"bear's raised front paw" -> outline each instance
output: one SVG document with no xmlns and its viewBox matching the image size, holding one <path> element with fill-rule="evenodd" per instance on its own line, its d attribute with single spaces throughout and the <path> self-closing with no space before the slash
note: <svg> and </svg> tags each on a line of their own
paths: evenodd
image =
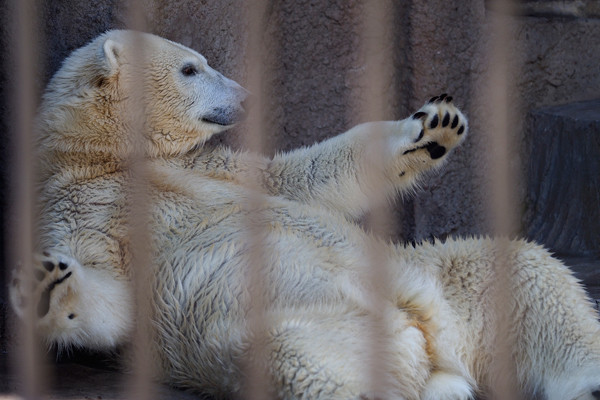
<svg viewBox="0 0 600 400">
<path fill-rule="evenodd" d="M 467 121 L 463 114 L 454 105 L 452 101 L 452 97 L 445 94 L 433 97 L 419 110 L 406 120 L 405 129 L 408 129 L 411 136 L 413 145 L 409 146 L 403 151 L 403 155 L 426 152 L 433 161 L 441 158 L 447 154 L 450 150 L 458 145 L 463 141 L 468 129 Z"/>
<path fill-rule="evenodd" d="M 71 258 L 57 253 L 45 252 L 41 254 L 35 254 L 31 272 L 19 267 L 12 272 L 12 277 L 9 284 L 9 296 L 11 304 L 17 315 L 22 318 L 26 317 L 28 307 L 34 307 L 35 316 L 40 319 L 53 317 L 58 310 L 53 312 L 53 308 L 60 307 L 64 299 L 72 294 L 75 282 L 74 275 L 79 266 L 77 262 Z M 77 316 L 73 313 L 67 313 L 66 318 L 73 319 Z"/>
</svg>

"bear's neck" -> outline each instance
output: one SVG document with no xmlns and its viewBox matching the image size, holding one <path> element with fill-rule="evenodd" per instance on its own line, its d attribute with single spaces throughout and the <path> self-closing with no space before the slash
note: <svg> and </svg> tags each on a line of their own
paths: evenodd
<svg viewBox="0 0 600 400">
<path fill-rule="evenodd" d="M 73 179 L 93 179 L 104 175 L 124 171 L 125 161 L 111 154 L 103 152 L 87 152 L 83 153 L 75 152 L 65 152 L 57 150 L 45 151 L 38 157 L 39 162 L 38 167 L 39 177 L 43 183 L 52 176 L 59 174 L 63 174 L 67 170 Z"/>
</svg>

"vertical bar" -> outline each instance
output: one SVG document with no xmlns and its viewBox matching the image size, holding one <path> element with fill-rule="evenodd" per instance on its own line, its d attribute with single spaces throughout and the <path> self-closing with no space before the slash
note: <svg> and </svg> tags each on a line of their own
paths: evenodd
<svg viewBox="0 0 600 400">
<path fill-rule="evenodd" d="M 510 128 L 513 124 L 509 101 L 513 96 L 510 78 L 511 73 L 510 58 L 510 30 L 511 0 L 494 0 L 494 11 L 490 12 L 491 24 L 491 44 L 489 58 L 490 71 L 489 88 L 485 96 L 490 102 L 491 149 L 491 168 L 492 180 L 490 212 L 494 237 L 505 238 L 515 233 L 518 225 L 517 206 L 515 189 L 517 185 L 511 173 L 509 148 L 512 148 Z M 498 238 L 495 262 L 497 285 L 495 293 L 496 339 L 496 353 L 492 370 L 495 374 L 495 384 L 492 388 L 493 398 L 510 400 L 519 399 L 520 395 L 516 378 L 516 369 L 511 355 L 514 344 L 511 340 L 509 328 L 510 308 L 506 306 L 512 294 L 510 288 L 510 278 L 512 267 L 509 258 L 509 242 Z"/>
<path fill-rule="evenodd" d="M 391 68 L 393 57 L 391 50 L 394 42 L 392 32 L 392 3 L 387 0 L 366 0 L 362 6 L 364 10 L 363 14 L 360 51 L 365 67 L 365 72 L 359 85 L 364 91 L 363 106 L 359 113 L 365 121 L 386 120 L 385 110 L 391 99 L 388 98 L 392 79 L 392 72 Z M 387 393 L 385 378 L 391 374 L 382 363 L 389 351 L 390 327 L 385 319 L 386 299 L 390 299 L 389 274 L 389 261 L 385 256 L 389 253 L 381 248 L 379 241 L 373 241 L 365 245 L 368 259 L 363 272 L 365 281 L 370 283 L 370 287 L 379 289 L 380 292 L 371 293 L 370 300 L 370 316 L 371 322 L 364 337 L 371 342 L 366 343 L 368 358 L 363 364 L 370 367 L 367 373 L 370 393 Z M 372 149 L 365 151 L 371 157 L 365 161 L 365 168 L 374 172 L 369 174 L 373 190 L 368 208 L 370 212 L 366 220 L 366 224 L 376 237 L 384 237 L 390 233 L 385 230 L 392 218 L 391 204 L 386 196 L 384 176 L 377 172 L 385 169 L 381 162 L 386 158 L 380 156 L 386 148 L 385 138 L 375 132 L 371 135 L 372 139 L 368 144 Z"/>
<path fill-rule="evenodd" d="M 146 147 L 145 139 L 146 103 L 144 89 L 147 84 L 144 68 L 148 56 L 144 37 L 140 33 L 129 37 L 133 62 L 122 71 L 123 86 L 129 97 L 131 106 L 126 115 L 131 130 L 129 139 L 131 148 L 128 155 L 129 185 L 129 201 L 128 206 L 132 280 L 136 307 L 135 311 L 134 346 L 131 350 L 133 362 L 132 366 L 133 374 L 127 390 L 130 399 L 151 400 L 154 396 L 151 383 L 154 369 L 152 354 L 153 342 L 152 338 L 153 330 L 151 322 L 153 284 L 152 239 L 149 229 L 151 213 L 149 182 L 149 174 L 145 151 Z M 127 0 L 128 10 L 127 21 L 129 28 L 142 33 L 146 28 L 143 2 L 139 0 Z"/>
<path fill-rule="evenodd" d="M 13 88 L 16 107 L 13 135 L 14 157 L 12 161 L 10 206 L 13 218 L 9 226 L 10 234 L 6 236 L 13 239 L 8 247 L 8 258 L 11 265 L 16 266 L 20 261 L 25 272 L 33 274 L 30 265 L 32 261 L 34 234 L 33 214 L 35 197 L 34 184 L 34 174 L 33 141 L 37 91 L 35 86 L 39 63 L 36 59 L 36 25 L 37 18 L 35 1 L 31 0 L 17 0 L 13 2 L 15 15 L 13 29 L 15 40 L 13 49 L 15 56 L 13 67 L 14 80 L 19 86 Z M 21 395 L 26 399 L 38 398 L 44 390 L 44 377 L 41 367 L 42 363 L 35 331 L 35 322 L 36 318 L 33 305 L 26 307 L 26 315 L 20 332 L 15 335 L 21 342 L 18 351 L 18 360 L 13 360 L 21 382 Z M 28 277 L 33 281 L 33 276 Z"/>
<path fill-rule="evenodd" d="M 265 248 L 263 241 L 265 231 L 261 221 L 261 208 L 265 202 L 265 198 L 261 191 L 258 171 L 256 171 L 255 182 L 249 182 L 250 190 L 248 203 L 244 207 L 248 216 L 245 222 L 246 228 L 246 243 L 250 250 L 247 269 L 248 285 L 250 297 L 249 311 L 247 315 L 247 333 L 251 339 L 250 351 L 243 363 L 242 368 L 245 379 L 243 385 L 245 398 L 252 400 L 264 399 L 269 397 L 269 372 L 265 368 L 266 363 L 262 362 L 266 356 L 265 340 L 269 323 L 266 313 L 266 304 L 264 281 L 264 267 L 266 259 Z M 265 14 L 267 10 L 267 0 L 258 0 L 251 3 L 246 9 L 248 45 L 246 50 L 247 60 L 247 88 L 252 94 L 252 104 L 248 118 L 248 130 L 244 136 L 244 147 L 254 153 L 263 154 L 265 145 L 263 139 L 264 123 L 264 107 L 266 95 L 264 89 L 264 53 L 262 43 L 265 30 Z"/>
</svg>

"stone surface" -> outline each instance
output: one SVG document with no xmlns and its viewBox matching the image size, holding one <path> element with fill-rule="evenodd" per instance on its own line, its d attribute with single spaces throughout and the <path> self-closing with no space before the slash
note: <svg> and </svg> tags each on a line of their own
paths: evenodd
<svg viewBox="0 0 600 400">
<path fill-rule="evenodd" d="M 600 220 L 600 131 L 600 99 L 592 101 L 579 102 L 533 110 L 528 116 L 527 143 L 531 157 L 528 161 L 528 185 L 527 210 L 525 214 L 525 223 L 529 237 L 544 244 L 556 252 L 570 254 L 586 254 L 600 256 L 600 231 L 594 222 Z"/>
</svg>

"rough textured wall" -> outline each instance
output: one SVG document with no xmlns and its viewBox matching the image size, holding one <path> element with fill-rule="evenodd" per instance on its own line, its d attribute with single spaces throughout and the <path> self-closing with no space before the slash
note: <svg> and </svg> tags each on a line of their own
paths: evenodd
<svg viewBox="0 0 600 400">
<path fill-rule="evenodd" d="M 414 2 L 410 18 L 410 31 L 413 89 L 411 100 L 413 108 L 427 95 L 443 90 L 453 94 L 458 104 L 463 106 L 470 120 L 470 136 L 439 175 L 424 183 L 423 188 L 408 206 L 413 208 L 414 234 L 417 239 L 433 236 L 441 237 L 451 234 L 470 234 L 490 231 L 489 212 L 491 189 L 489 158 L 490 129 L 489 123 L 492 110 L 488 101 L 489 91 L 489 49 L 492 41 L 491 18 L 495 13 L 486 8 L 484 1 L 469 0 L 455 3 L 449 8 L 448 3 L 439 1 Z M 509 26 L 511 39 L 508 45 L 511 50 L 507 61 L 512 71 L 508 79 L 511 91 L 509 108 L 514 117 L 509 123 L 514 147 L 511 168 L 516 179 L 517 198 L 516 211 L 519 216 L 524 212 L 525 189 L 519 181 L 524 182 L 521 165 L 523 157 L 529 157 L 523 147 L 525 131 L 525 117 L 530 110 L 543 106 L 597 98 L 600 94 L 600 69 L 597 61 L 600 57 L 600 20 L 591 18 L 549 18 L 542 16 L 505 16 L 505 23 Z"/>
<path fill-rule="evenodd" d="M 392 64 L 396 72 L 384 97 L 389 107 L 383 114 L 388 118 L 402 118 L 418 107 L 429 97 L 444 92 L 452 94 L 471 119 L 471 136 L 440 173 L 426 179 L 417 195 L 399 201 L 399 232 L 402 239 L 418 239 L 451 235 L 480 233 L 488 230 L 485 205 L 488 193 L 486 137 L 489 133 L 486 124 L 490 111 L 484 99 L 488 70 L 489 12 L 483 0 L 468 0 L 449 4 L 438 0 L 416 1 L 395 1 L 389 12 L 394 12 Z M 341 132 L 358 122 L 355 108 L 365 90 L 359 86 L 369 61 L 359 57 L 361 18 L 365 15 L 360 1 L 287 0 L 268 3 L 264 41 L 267 69 L 266 84 L 273 93 L 267 105 L 267 153 L 308 145 Z M 599 93 L 597 58 L 600 53 L 600 21 L 595 19 L 528 17 L 512 17 L 507 22 L 511 25 L 514 75 L 515 141 L 520 143 L 523 133 L 522 120 L 527 110 L 541 106 L 592 98 Z M 245 7 L 253 5 L 234 0 L 168 1 L 144 2 L 143 14 L 147 23 L 147 30 L 199 50 L 215 68 L 243 83 L 246 64 Z M 116 0 L 47 2 L 38 10 L 41 17 L 39 46 L 42 69 L 39 84 L 41 88 L 67 54 L 107 29 L 127 26 L 127 9 Z M 216 139 L 238 147 L 244 130 L 242 126 Z"/>
</svg>

